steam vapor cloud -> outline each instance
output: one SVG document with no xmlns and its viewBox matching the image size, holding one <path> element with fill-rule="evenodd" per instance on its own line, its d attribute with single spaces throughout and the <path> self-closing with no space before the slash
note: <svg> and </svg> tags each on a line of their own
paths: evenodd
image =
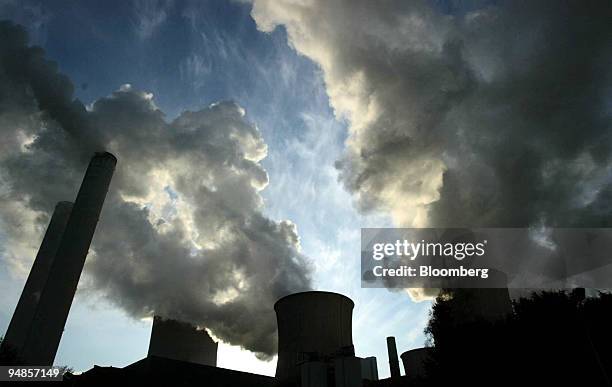
<svg viewBox="0 0 612 387">
<path fill-rule="evenodd" d="M 188 321 L 208 328 L 220 339 L 253 351 L 261 358 L 268 358 L 276 352 L 276 324 L 272 305 L 280 296 L 310 289 L 310 268 L 308 259 L 300 253 L 299 237 L 295 225 L 288 221 L 273 221 L 262 214 L 263 201 L 260 192 L 268 183 L 268 175 L 259 162 L 267 155 L 267 147 L 258 129 L 246 120 L 244 110 L 234 102 L 221 102 L 194 112 L 185 112 L 169 124 L 155 104 L 152 95 L 134 90 L 128 85 L 86 107 L 73 97 L 73 85 L 45 55 L 43 49 L 28 46 L 28 38 L 23 29 L 8 22 L 0 22 L 0 150 L 0 232 L 5 242 L 1 259 L 14 270 L 26 273 L 56 201 L 74 198 L 89 158 L 94 151 L 105 149 L 115 154 L 119 160 L 84 273 L 94 287 L 137 319 L 156 314 Z"/>
<path fill-rule="evenodd" d="M 575 227 L 610 227 L 612 204 L 610 149 L 612 77 L 612 3 L 608 1 L 562 1 L 492 2 L 448 2 L 452 5 L 484 5 L 477 9 L 448 15 L 435 6 L 438 2 L 345 0 L 333 1 L 253 0 L 252 15 L 261 31 L 270 32 L 281 25 L 286 31 L 289 44 L 320 66 L 335 115 L 348 121 L 349 133 L 345 153 L 337 163 L 343 185 L 354 194 L 359 210 L 390 212 L 396 225 L 408 227 L 519 227 L 534 226 Z M 409 291 L 416 301 L 433 296 L 436 290 L 414 289 Z"/>
<path fill-rule="evenodd" d="M 525 227 L 536 223 L 552 226 L 609 225 L 612 187 L 610 173 L 612 69 L 612 3 L 604 1 L 507 1 L 451 16 L 434 7 L 437 2 L 348 0 L 338 1 L 254 0 L 252 14 L 260 30 L 268 32 L 279 26 L 285 27 L 290 45 L 320 66 L 335 115 L 347 119 L 350 133 L 345 154 L 338 164 L 342 182 L 355 196 L 359 209 L 389 211 L 399 226 L 464 227 Z"/>
</svg>

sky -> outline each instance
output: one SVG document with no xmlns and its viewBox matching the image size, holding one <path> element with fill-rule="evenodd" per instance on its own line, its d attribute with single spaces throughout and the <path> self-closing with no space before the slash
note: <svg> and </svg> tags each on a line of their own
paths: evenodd
<svg viewBox="0 0 612 387">
<path fill-rule="evenodd" d="M 1 16 L 27 27 L 31 44 L 40 45 L 74 85 L 75 96 L 87 105 L 129 84 L 134 89 L 152 93 L 156 106 L 165 113 L 164 120 L 171 121 L 184 111 L 200 109 L 218 101 L 235 100 L 246 112 L 247 119 L 258 127 L 269 149 L 263 164 L 271 182 L 262 192 L 265 214 L 273 219 L 289 219 L 297 226 L 303 253 L 314 267 L 313 288 L 340 292 L 354 299 L 354 340 L 358 355 L 378 357 L 381 375 L 387 373 L 385 336 L 397 335 L 399 351 L 423 345 L 422 333 L 428 310 L 428 303 L 414 304 L 406 294 L 397 294 L 381 289 L 361 289 L 359 277 L 359 225 L 369 222 L 353 208 L 350 196 L 339 183 L 334 163 L 340 156 L 346 136 L 346 122 L 335 118 L 328 101 L 320 71 L 316 65 L 289 46 L 284 31 L 260 32 L 250 14 L 250 5 L 223 1 L 193 2 L 120 2 L 115 3 L 75 2 L 71 5 L 61 2 L 6 3 L 0 8 Z M 133 318 L 101 292 L 88 288 L 82 280 L 73 304 L 56 360 L 56 364 L 67 364 L 78 370 L 89 369 L 93 364 L 122 366 L 145 357 L 152 321 Z M 0 331 L 6 328 L 34 256 L 24 256 L 21 271 L 4 261 L 0 269 L 3 294 L 0 315 Z M 221 344 L 219 352 L 219 366 L 273 375 L 276 361 L 261 361 L 239 347 Z M 392 222 L 383 215 L 376 215 L 371 225 L 390 226 Z M 398 308 L 406 312 L 395 314 Z"/>
<path fill-rule="evenodd" d="M 0 147 L 0 195 L 0 332 L 6 329 L 55 201 L 74 198 L 88 155 L 103 146 L 120 159 L 55 362 L 83 371 L 97 365 L 125 366 L 145 356 L 154 311 L 204 325 L 221 341 L 218 366 L 274 375 L 275 324 L 272 304 L 282 295 L 309 289 L 337 291 L 354 299 L 353 336 L 357 356 L 377 356 L 380 376 L 389 375 L 385 337 L 395 335 L 399 352 L 422 346 L 432 293 L 417 288 L 408 292 L 361 288 L 359 269 L 360 227 L 458 227 L 608 226 L 612 195 L 610 155 L 611 5 L 542 1 L 519 5 L 493 1 L 374 2 L 364 1 L 89 1 L 0 1 L 0 18 L 13 22 L 0 25 L 2 57 L 0 96 L 0 132 L 5 140 Z"/>
</svg>

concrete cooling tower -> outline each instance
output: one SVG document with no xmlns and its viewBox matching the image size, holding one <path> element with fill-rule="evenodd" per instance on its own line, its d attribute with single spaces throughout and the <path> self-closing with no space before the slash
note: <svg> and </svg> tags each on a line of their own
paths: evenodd
<svg viewBox="0 0 612 387">
<path fill-rule="evenodd" d="M 410 379 L 415 379 L 422 378 L 426 377 L 426 363 L 431 357 L 433 348 L 427 347 L 423 347 L 410 350 L 405 352 L 400 355 L 404 367 L 405 375 Z"/>
<path fill-rule="evenodd" d="M 489 269 L 489 278 L 486 280 L 488 288 L 468 288 L 452 289 L 457 301 L 454 309 L 455 317 L 456 322 L 467 322 L 475 320 L 483 320 L 492 322 L 503 319 L 512 312 L 512 304 L 507 285 L 507 275 L 499 270 Z"/>
<path fill-rule="evenodd" d="M 354 350 L 352 338 L 352 314 L 354 303 L 347 297 L 336 293 L 316 291 L 311 291 L 289 295 L 280 299 L 273 305 L 277 315 L 278 331 L 278 359 L 276 373 L 277 380 L 282 383 L 298 385 L 300 378 L 300 365 L 308 361 L 324 361 L 332 357 L 340 355 L 354 355 Z"/>
<path fill-rule="evenodd" d="M 207 331 L 203 329 L 199 329 L 192 324 L 171 319 L 165 319 L 159 316 L 155 316 L 152 329 L 148 353 L 148 356 L 154 356 L 200 364 L 212 366 L 216 366 L 217 362 L 217 355 L 218 343 L 212 340 Z"/>
</svg>

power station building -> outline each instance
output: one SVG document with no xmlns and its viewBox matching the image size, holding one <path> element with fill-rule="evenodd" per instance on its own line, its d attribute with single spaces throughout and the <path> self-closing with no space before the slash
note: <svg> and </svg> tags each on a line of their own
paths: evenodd
<svg viewBox="0 0 612 387">
<path fill-rule="evenodd" d="M 337 293 L 318 291 L 309 291 L 285 296 L 275 303 L 278 331 L 278 359 L 275 378 L 216 367 L 218 345 L 202 327 L 160 316 L 154 317 L 148 353 L 146 358 L 122 368 L 96 366 L 82 374 L 70 376 L 66 382 L 76 386 L 148 383 L 166 385 L 219 387 L 223 386 L 268 387 L 375 387 L 404 385 L 423 374 L 425 361 L 429 358 L 430 349 L 426 348 L 404 352 L 401 357 L 407 376 L 402 376 L 394 337 L 387 337 L 390 377 L 379 381 L 376 357 L 361 358 L 356 356 L 352 335 L 352 316 L 354 304 L 350 298 Z M 52 365 L 116 164 L 117 160 L 111 153 L 104 152 L 93 155 L 74 203 L 62 202 L 57 204 L 2 344 L 2 351 L 14 351 L 19 365 Z M 510 307 L 507 289 L 497 290 L 492 298 L 479 290 L 473 291 L 471 304 L 479 315 L 492 319 L 505 315 Z"/>
<path fill-rule="evenodd" d="M 336 293 L 316 291 L 291 294 L 278 300 L 274 306 L 277 315 L 278 333 L 278 360 L 275 378 L 280 386 L 337 386 L 350 387 L 362 386 L 362 379 L 373 380 L 379 379 L 374 358 L 363 359 L 356 357 L 352 337 L 352 314 L 354 303 L 347 297 Z"/>
<path fill-rule="evenodd" d="M 274 307 L 276 312 L 278 325 L 278 359 L 275 377 L 270 377 L 216 367 L 217 345 L 204 330 L 187 323 L 155 316 L 147 357 L 123 368 L 95 366 L 90 370 L 71 379 L 74 385 L 106 385 L 114 383 L 135 383 L 150 382 L 185 385 L 212 386 L 339 387 L 362 387 L 365 383 L 378 381 L 378 371 L 375 357 L 356 358 L 352 338 L 352 311 L 355 303 L 347 297 L 336 293 L 317 291 L 310 291 L 289 295 L 277 301 Z"/>
</svg>

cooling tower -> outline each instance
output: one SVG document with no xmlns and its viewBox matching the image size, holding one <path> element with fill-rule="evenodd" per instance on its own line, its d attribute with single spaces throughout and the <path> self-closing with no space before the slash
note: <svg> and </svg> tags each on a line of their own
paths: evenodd
<svg viewBox="0 0 612 387">
<path fill-rule="evenodd" d="M 489 278 L 486 280 L 489 288 L 469 288 L 453 289 L 457 305 L 454 312 L 456 321 L 467 322 L 475 320 L 483 320 L 493 322 L 506 318 L 512 311 L 512 304 L 507 285 L 507 275 L 499 270 L 489 269 Z"/>
<path fill-rule="evenodd" d="M 66 225 L 68 221 L 72 207 L 72 202 L 59 202 L 56 206 L 33 264 L 2 343 L 2 351 L 11 350 L 19 359 L 23 358 L 23 349 L 32 329 L 32 322 L 38 306 L 40 297 L 46 282 Z"/>
<path fill-rule="evenodd" d="M 194 363 L 212 366 L 216 366 L 217 360 L 217 353 L 218 343 L 214 342 L 205 330 L 200 329 L 188 323 L 170 319 L 165 319 L 159 316 L 155 316 L 152 329 L 148 353 L 148 356 L 155 356 Z"/>
<path fill-rule="evenodd" d="M 40 297 L 39 304 L 33 318 L 29 335 L 22 351 L 22 359 L 24 364 L 38 365 L 52 365 L 55 356 L 90 245 L 115 167 L 117 160 L 112 154 L 105 152 L 94 154 L 90 162 L 72 209 L 53 262 L 50 268 L 47 280 Z"/>
<path fill-rule="evenodd" d="M 407 351 L 401 354 L 401 358 L 403 363 L 405 374 L 407 376 L 410 378 L 422 378 L 426 376 L 426 362 L 431 358 L 432 354 L 432 348 L 428 347 L 424 347 L 422 348 L 418 348 Z"/>
<path fill-rule="evenodd" d="M 305 361 L 327 360 L 333 355 L 354 355 L 352 336 L 352 311 L 355 304 L 347 297 L 336 293 L 315 291 L 291 294 L 278 300 L 274 306 L 276 312 L 278 327 L 278 359 L 276 373 L 277 380 L 284 384 L 298 384 L 300 373 L 299 365 Z"/>
<path fill-rule="evenodd" d="M 491 288 L 479 289 L 471 289 L 474 302 L 474 314 L 483 318 L 489 321 L 496 321 L 507 317 L 512 311 L 512 303 L 507 286 L 507 275 L 499 270 L 489 269 L 489 277 L 492 283 Z"/>
</svg>

